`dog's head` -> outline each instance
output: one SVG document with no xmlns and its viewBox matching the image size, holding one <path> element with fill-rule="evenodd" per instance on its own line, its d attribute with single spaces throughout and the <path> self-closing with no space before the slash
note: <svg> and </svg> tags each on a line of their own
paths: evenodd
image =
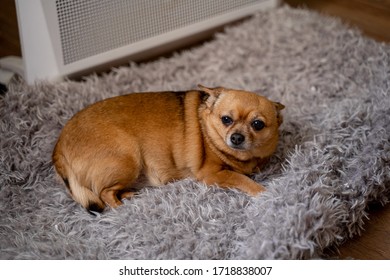
<svg viewBox="0 0 390 280">
<path fill-rule="evenodd" d="M 203 128 L 207 136 L 217 149 L 234 157 L 242 161 L 249 160 L 253 158 L 264 158 L 269 156 L 275 151 L 278 139 L 278 128 L 283 120 L 280 112 L 285 106 L 277 102 L 273 102 L 264 97 L 251 92 L 239 90 L 227 89 L 222 87 L 214 88 L 209 88 L 199 85 L 199 88 L 206 93 L 205 101 L 201 110 L 201 116 L 203 123 Z"/>
</svg>

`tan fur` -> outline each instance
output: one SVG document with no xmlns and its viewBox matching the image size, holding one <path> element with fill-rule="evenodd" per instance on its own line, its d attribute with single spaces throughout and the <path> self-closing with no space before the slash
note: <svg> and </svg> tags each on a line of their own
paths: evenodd
<svg viewBox="0 0 390 280">
<path fill-rule="evenodd" d="M 155 93 L 138 93 L 115 97 L 98 102 L 79 112 L 65 126 L 54 149 L 53 160 L 57 172 L 66 183 L 74 199 L 89 210 L 102 211 L 106 205 L 113 207 L 120 206 L 122 199 L 131 197 L 134 193 L 134 183 L 141 175 L 147 179 L 149 185 L 159 186 L 174 180 L 190 177 L 211 185 L 237 188 L 254 196 L 265 189 L 246 176 L 251 173 L 258 170 L 259 166 L 274 152 L 278 139 L 278 128 L 282 120 L 280 113 L 284 106 L 250 92 L 220 88 L 211 89 L 200 85 L 201 91 L 192 91 L 180 93 L 165 92 Z M 232 134 L 241 135 L 246 139 L 237 147 L 232 147 Z M 265 127 L 257 132 L 251 125 L 256 118 L 265 123 Z M 233 123 L 227 125 L 222 123 L 221 118 L 226 115 L 232 118 Z"/>
</svg>

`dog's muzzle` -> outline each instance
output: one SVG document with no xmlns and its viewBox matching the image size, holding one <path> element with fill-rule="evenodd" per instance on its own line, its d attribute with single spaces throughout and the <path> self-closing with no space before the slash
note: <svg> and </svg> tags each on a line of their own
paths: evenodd
<svg viewBox="0 0 390 280">
<path fill-rule="evenodd" d="M 229 146 L 236 149 L 242 149 L 244 148 L 243 145 L 245 141 L 245 136 L 240 133 L 233 133 L 230 137 L 229 142 Z"/>
</svg>

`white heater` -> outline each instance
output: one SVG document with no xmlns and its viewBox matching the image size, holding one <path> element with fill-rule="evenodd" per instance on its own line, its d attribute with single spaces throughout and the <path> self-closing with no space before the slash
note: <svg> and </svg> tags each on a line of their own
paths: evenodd
<svg viewBox="0 0 390 280">
<path fill-rule="evenodd" d="M 254 13 L 259 10 L 278 6 L 278 0 L 16 0 L 19 27 L 24 65 L 24 78 L 29 83 L 33 83 L 36 79 L 58 80 L 68 76 L 72 77 L 92 71 L 102 66 L 113 65 L 123 59 L 132 60 L 142 55 L 171 46 L 177 43 L 189 40 L 198 34 Z"/>
</svg>

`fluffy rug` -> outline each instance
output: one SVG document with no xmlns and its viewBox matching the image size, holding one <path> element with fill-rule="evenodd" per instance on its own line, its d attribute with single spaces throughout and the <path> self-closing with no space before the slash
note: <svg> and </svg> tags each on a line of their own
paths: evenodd
<svg viewBox="0 0 390 280">
<path fill-rule="evenodd" d="M 336 245 L 361 232 L 370 202 L 386 204 L 389 198 L 390 176 L 390 46 L 369 39 L 337 20 L 308 11 L 282 7 L 274 10 L 259 13 L 251 19 L 229 28 L 205 44 L 152 62 L 114 69 L 104 76 L 91 75 L 80 82 L 68 81 L 57 83 L 42 82 L 31 87 L 17 81 L 0 100 L 0 258 L 5 259 L 305 259 L 322 257 L 324 249 L 331 245 Z M 208 187 L 189 179 L 176 182 L 160 188 L 145 188 L 134 198 L 115 210 L 110 210 L 93 217 L 71 199 L 62 183 L 56 179 L 51 161 L 52 149 L 62 127 L 73 114 L 89 104 L 105 98 L 129 92 L 194 89 L 199 82 L 207 86 L 222 86 L 256 91 L 286 105 L 279 147 L 264 171 L 252 177 L 267 187 L 267 192 L 254 198 L 237 191 Z"/>
</svg>

